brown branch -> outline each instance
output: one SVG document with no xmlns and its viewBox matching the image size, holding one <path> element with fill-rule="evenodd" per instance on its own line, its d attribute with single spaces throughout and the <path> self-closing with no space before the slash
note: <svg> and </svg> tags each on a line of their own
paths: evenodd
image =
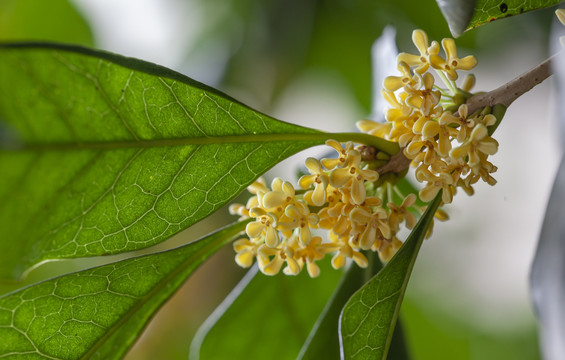
<svg viewBox="0 0 565 360">
<path fill-rule="evenodd" d="M 403 148 L 399 152 L 392 156 L 388 162 L 383 166 L 377 169 L 378 173 L 382 175 L 386 173 L 400 173 L 409 168 L 411 160 L 406 157 L 403 152 Z"/>
<path fill-rule="evenodd" d="M 556 66 L 558 57 L 565 55 L 561 52 L 552 56 L 540 64 L 509 82 L 489 92 L 476 95 L 470 98 L 466 103 L 468 107 L 468 113 L 472 114 L 481 109 L 488 106 L 490 107 L 501 104 L 507 107 L 518 98 L 528 91 L 542 82 L 554 73 L 552 68 Z M 408 169 L 411 162 L 404 154 L 401 148 L 400 151 L 391 157 L 389 161 L 383 166 L 377 169 L 380 175 L 387 173 L 400 173 Z"/>
<path fill-rule="evenodd" d="M 470 98 L 466 103 L 468 107 L 468 113 L 472 114 L 485 107 L 500 104 L 507 107 L 515 100 L 531 89 L 545 80 L 553 73 L 552 68 L 555 64 L 557 58 L 562 53 L 559 53 L 549 58 L 532 69 L 526 72 L 509 82 L 489 92 L 476 95 Z"/>
</svg>

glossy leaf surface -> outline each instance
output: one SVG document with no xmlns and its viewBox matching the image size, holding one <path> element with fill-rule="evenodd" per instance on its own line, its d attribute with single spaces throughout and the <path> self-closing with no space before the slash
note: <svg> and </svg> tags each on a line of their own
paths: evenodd
<svg viewBox="0 0 565 360">
<path fill-rule="evenodd" d="M 365 269 L 358 267 L 355 263 L 351 265 L 318 319 L 302 349 L 299 358 L 302 359 L 339 359 L 340 350 L 339 345 L 339 332 L 338 327 L 339 317 L 343 307 L 352 295 L 372 277 L 382 269 L 382 265 L 375 253 L 369 253 L 371 264 L 370 268 Z"/>
<path fill-rule="evenodd" d="M 245 221 L 222 229 L 196 242 L 168 251 L 125 260 L 48 280 L 1 297 L 0 302 L 0 358 L 99 359 L 120 359 L 137 338 L 147 323 L 159 308 L 182 284 L 201 263 L 245 228 Z"/>
<path fill-rule="evenodd" d="M 168 69 L 138 60 L 83 48 L 45 44 L 0 45 L 0 119 L 5 127 L 0 151 L 0 277 L 18 277 L 31 266 L 47 259 L 80 257 L 125 252 L 153 245 L 188 227 L 223 206 L 262 173 L 286 157 L 310 146 L 323 143 L 327 137 L 324 133 L 275 120 L 251 109 L 215 90 Z"/>
<path fill-rule="evenodd" d="M 340 319 L 340 343 L 342 359 L 386 359 L 391 342 L 403 297 L 413 267 L 420 247 L 430 224 L 441 200 L 441 192 L 430 204 L 420 219 L 403 246 L 385 267 L 374 277 L 351 297 L 343 309 Z"/>
<path fill-rule="evenodd" d="M 502 18 L 518 15 L 526 12 L 558 5 L 562 0 L 534 0 L 530 1 L 514 0 L 498 1 L 500 0 L 476 0 L 474 11 L 466 30 L 471 29 Z"/>
</svg>

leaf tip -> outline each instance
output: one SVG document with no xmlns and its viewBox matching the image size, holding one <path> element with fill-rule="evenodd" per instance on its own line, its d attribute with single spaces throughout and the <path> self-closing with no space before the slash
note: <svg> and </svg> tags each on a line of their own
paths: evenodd
<svg viewBox="0 0 565 360">
<path fill-rule="evenodd" d="M 437 3 L 443 15 L 447 22 L 452 35 L 456 38 L 462 35 L 467 28 L 471 21 L 474 11 L 476 0 L 436 0 Z"/>
</svg>

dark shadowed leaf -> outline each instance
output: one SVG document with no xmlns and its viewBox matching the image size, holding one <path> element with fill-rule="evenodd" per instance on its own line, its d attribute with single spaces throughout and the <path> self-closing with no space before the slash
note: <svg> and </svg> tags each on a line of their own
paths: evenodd
<svg viewBox="0 0 565 360">
<path fill-rule="evenodd" d="M 240 283 L 203 325 L 196 336 L 191 347 L 191 359 L 265 359 L 269 358 L 280 359 L 295 359 L 313 326 L 343 274 L 341 271 L 333 270 L 327 261 L 323 261 L 321 265 L 321 275 L 315 279 L 310 278 L 305 270 L 297 276 L 288 276 L 281 274 L 272 277 L 259 273 L 255 275 L 257 269 L 252 269 Z"/>
<path fill-rule="evenodd" d="M 339 351 L 338 320 L 343 307 L 354 293 L 382 268 L 382 264 L 374 253 L 367 253 L 371 266 L 366 269 L 361 268 L 354 264 L 351 265 L 318 319 L 302 348 L 301 352 L 298 358 L 303 359 L 339 359 Z"/>
<path fill-rule="evenodd" d="M 182 284 L 201 263 L 245 228 L 246 222 L 231 225 L 193 243 L 168 251 L 125 260 L 48 280 L 0 297 L 0 358 L 91 359 L 120 359 L 135 341 L 147 323 L 159 308 Z"/>
<path fill-rule="evenodd" d="M 441 201 L 441 192 L 430 204 L 420 219 L 403 246 L 385 267 L 365 285 L 351 297 L 345 306 L 340 318 L 340 337 L 341 357 L 347 359 L 386 359 L 388 353 L 405 290 L 420 247 L 428 228 Z"/>
<path fill-rule="evenodd" d="M 305 148 L 324 142 L 328 134 L 278 121 L 255 111 L 219 92 L 171 70 L 139 60 L 82 48 L 48 44 L 0 44 L 0 123 L 5 129 L 0 141 L 0 277 L 18 277 L 31 266 L 47 259 L 80 257 L 125 252 L 153 245 L 188 227 L 223 206 L 261 174 L 284 158 Z"/>
</svg>

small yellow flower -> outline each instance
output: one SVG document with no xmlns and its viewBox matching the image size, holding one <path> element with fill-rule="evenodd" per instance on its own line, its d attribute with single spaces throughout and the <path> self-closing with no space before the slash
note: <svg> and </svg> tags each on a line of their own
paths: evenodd
<svg viewBox="0 0 565 360">
<path fill-rule="evenodd" d="M 405 104 L 407 93 L 403 91 L 400 95 L 400 99 L 398 99 L 394 93 L 387 91 L 383 89 L 381 93 L 383 97 L 391 106 L 391 108 L 388 108 L 385 113 L 385 119 L 389 122 L 395 123 L 404 121 L 412 115 L 413 109 L 409 106 Z"/>
<path fill-rule="evenodd" d="M 322 237 L 316 236 L 312 238 L 309 244 L 302 248 L 297 251 L 296 256 L 303 259 L 306 263 L 308 272 L 310 277 L 314 278 L 318 276 L 321 271 L 315 261 L 322 259 L 328 253 L 336 251 L 340 247 L 334 243 L 322 243 Z"/>
<path fill-rule="evenodd" d="M 321 160 L 322 165 L 327 169 L 331 170 L 335 168 L 343 167 L 346 161 L 347 156 L 348 152 L 354 148 L 354 144 L 351 142 L 346 143 L 345 150 L 339 142 L 335 140 L 330 139 L 326 141 L 326 145 L 327 145 L 335 149 L 338 153 L 338 159 L 331 159 L 325 158 Z"/>
<path fill-rule="evenodd" d="M 305 164 L 309 171 L 311 175 L 305 175 L 300 178 L 298 182 L 300 186 L 304 189 L 308 188 L 314 183 L 314 189 L 311 194 L 312 195 L 307 198 L 311 199 L 313 205 L 318 206 L 322 206 L 326 201 L 326 188 L 329 183 L 329 176 L 322 170 L 320 162 L 316 159 L 310 157 L 306 159 Z"/>
<path fill-rule="evenodd" d="M 438 136 L 438 142 L 437 151 L 440 156 L 445 158 L 449 156 L 449 152 L 452 147 L 451 143 L 451 139 L 458 135 L 458 131 L 457 130 L 447 125 L 443 124 L 443 125 L 436 121 L 427 121 L 422 130 L 423 140 L 431 140 Z"/>
<path fill-rule="evenodd" d="M 455 41 L 449 37 L 442 40 L 442 45 L 448 59 L 445 60 L 436 54 L 430 55 L 429 59 L 433 68 L 444 71 L 448 78 L 453 81 L 457 80 L 458 77 L 457 70 L 465 70 L 467 71 L 472 69 L 476 66 L 477 62 L 475 57 L 471 55 L 465 57 L 461 59 L 457 57 L 457 51 Z"/>
<path fill-rule="evenodd" d="M 466 139 L 468 134 L 472 131 L 472 129 L 475 125 L 474 119 L 468 119 L 468 108 L 466 104 L 462 104 L 458 109 L 459 117 L 454 116 L 451 112 L 445 111 L 438 120 L 438 123 L 443 126 L 458 126 L 458 132 L 456 138 L 459 143 L 463 143 Z"/>
<path fill-rule="evenodd" d="M 408 95 L 406 98 L 405 103 L 409 106 L 422 112 L 423 115 L 428 116 L 432 116 L 442 112 L 441 108 L 437 106 L 441 98 L 441 94 L 438 90 L 434 90 L 434 78 L 429 72 L 422 75 L 422 81 L 423 89 L 417 88 L 418 89 L 407 88 L 405 89 Z"/>
<path fill-rule="evenodd" d="M 268 210 L 274 213 L 278 216 L 282 215 L 286 206 L 292 204 L 296 202 L 295 194 L 295 190 L 292 184 L 279 178 L 275 178 L 273 181 L 271 186 L 272 190 L 262 195 L 260 199 L 260 203 L 263 208 Z"/>
<path fill-rule="evenodd" d="M 405 221 L 407 229 L 412 229 L 416 223 L 416 219 L 414 215 L 407 209 L 414 205 L 417 199 L 416 195 L 410 194 L 405 197 L 400 206 L 390 202 L 386 205 L 390 209 L 390 213 L 388 216 L 388 222 L 389 226 L 394 233 L 398 232 L 401 223 Z"/>
<path fill-rule="evenodd" d="M 383 237 L 387 239 L 391 237 L 391 230 L 388 224 L 386 211 L 381 207 L 377 207 L 371 212 L 370 212 L 363 208 L 356 208 L 351 211 L 349 217 L 356 231 L 361 234 L 358 239 L 360 249 L 366 250 L 370 249 L 373 245 L 377 238 Z"/>
<path fill-rule="evenodd" d="M 405 62 L 399 61 L 397 65 L 398 70 L 401 72 L 401 76 L 389 76 L 384 79 L 383 83 L 383 87 L 386 91 L 393 92 L 405 86 L 414 86 L 419 83 L 419 79 L 413 76 L 412 75 L 410 68 Z"/>
<path fill-rule="evenodd" d="M 360 252 L 352 248 L 348 243 L 347 238 L 341 237 L 336 236 L 333 232 L 329 233 L 330 242 L 331 241 L 339 246 L 337 253 L 333 257 L 331 261 L 332 267 L 335 269 L 339 269 L 343 267 L 346 263 L 346 259 L 349 258 L 353 260 L 359 267 L 364 268 L 368 267 L 368 261 L 366 257 Z"/>
<path fill-rule="evenodd" d="M 451 175 L 447 173 L 434 174 L 427 169 L 422 167 L 419 167 L 416 172 L 416 178 L 421 182 L 427 182 L 424 188 L 422 188 L 419 192 L 420 199 L 425 202 L 433 200 L 440 190 L 443 190 L 442 195 L 442 201 L 446 204 L 451 203 L 455 191 L 453 179 Z"/>
<path fill-rule="evenodd" d="M 235 260 L 238 265 L 242 267 L 247 268 L 251 266 L 257 254 L 257 249 L 262 244 L 255 242 L 251 241 L 248 239 L 240 239 L 233 242 L 233 247 L 236 253 Z"/>
<path fill-rule="evenodd" d="M 390 261 L 394 255 L 403 244 L 395 235 L 391 241 L 387 241 L 382 243 L 378 250 L 379 252 L 379 257 L 381 261 L 385 263 Z"/>
<path fill-rule="evenodd" d="M 312 237 L 311 235 L 310 226 L 314 226 L 318 223 L 319 219 L 317 215 L 310 213 L 308 207 L 305 205 L 300 203 L 296 206 L 292 205 L 287 206 L 285 210 L 285 215 L 292 221 L 291 226 L 298 229 L 299 240 L 301 245 L 306 245 L 310 242 Z"/>
<path fill-rule="evenodd" d="M 257 257 L 259 268 L 265 275 L 277 275 L 285 262 L 287 265 L 283 271 L 287 275 L 297 275 L 301 270 L 303 264 L 295 259 L 295 249 L 289 245 L 284 245 L 280 248 L 271 248 L 261 244 L 257 251 Z"/>
<path fill-rule="evenodd" d="M 276 247 L 279 243 L 279 235 L 276 229 L 278 221 L 278 219 L 274 213 L 265 211 L 263 208 L 255 207 L 250 210 L 250 216 L 255 217 L 256 221 L 248 223 L 246 226 L 246 234 L 252 239 L 263 237 L 266 245 L 272 248 Z"/>
<path fill-rule="evenodd" d="M 347 158 L 343 167 L 332 170 L 330 174 L 330 184 L 336 188 L 342 187 L 351 181 L 351 197 L 354 204 L 361 204 L 365 201 L 366 193 L 364 182 L 369 181 L 375 182 L 379 176 L 377 171 L 367 169 L 363 169 L 360 167 L 361 155 L 357 150 L 350 150 L 347 154 Z"/>
<path fill-rule="evenodd" d="M 496 154 L 498 147 L 498 142 L 489 136 L 487 128 L 482 124 L 477 124 L 473 129 L 468 139 L 460 146 L 451 150 L 449 155 L 455 159 L 460 158 L 468 157 L 468 164 L 473 169 L 479 169 L 481 162 L 480 153 L 490 155 Z"/>
<path fill-rule="evenodd" d="M 438 145 L 434 139 L 425 139 L 419 135 L 414 137 L 410 143 L 404 148 L 404 153 L 406 157 L 413 160 L 413 164 L 419 164 L 421 161 L 425 164 L 431 164 L 434 160 L 435 162 Z"/>
<path fill-rule="evenodd" d="M 405 53 L 400 53 L 397 57 L 397 61 L 402 61 L 406 62 L 410 66 L 416 66 L 418 67 L 414 70 L 418 73 L 422 74 L 428 70 L 430 63 L 430 56 L 438 54 L 440 49 L 439 44 L 435 40 L 428 47 L 428 36 L 424 31 L 420 30 L 414 30 L 412 35 L 412 39 L 420 54 L 416 55 Z"/>
</svg>

